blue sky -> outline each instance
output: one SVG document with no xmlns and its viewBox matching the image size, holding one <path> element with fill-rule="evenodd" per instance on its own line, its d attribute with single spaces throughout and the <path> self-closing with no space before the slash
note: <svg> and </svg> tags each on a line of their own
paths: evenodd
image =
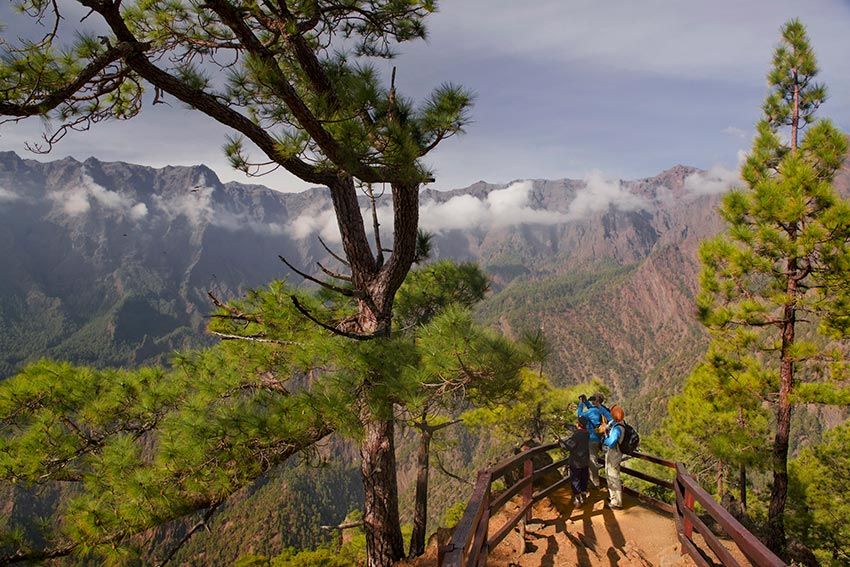
<svg viewBox="0 0 850 567">
<path fill-rule="evenodd" d="M 496 183 L 528 178 L 582 178 L 594 171 L 613 178 L 646 177 L 679 163 L 707 168 L 720 164 L 734 169 L 740 152 L 747 149 L 766 89 L 765 77 L 782 22 L 798 16 L 808 28 L 830 96 L 820 115 L 831 117 L 842 130 L 850 132 L 850 6 L 849 0 L 766 0 L 701 2 L 674 0 L 536 0 L 524 4 L 513 0 L 442 0 L 439 13 L 430 18 L 430 40 L 404 46 L 401 56 L 393 62 L 398 68 L 397 84 L 405 94 L 420 97 L 445 80 L 462 84 L 478 94 L 468 135 L 445 142 L 427 161 L 436 169 L 436 189 L 460 188 L 481 179 Z M 220 151 L 225 131 L 204 117 L 176 105 L 148 107 L 134 121 L 96 125 L 91 132 L 69 136 L 44 160 L 73 155 L 154 165 L 207 163 L 224 179 L 248 180 L 228 167 Z M 21 124 L 0 126 L 0 149 L 26 154 L 22 143 L 37 138 L 42 124 L 36 119 Z M 283 173 L 255 180 L 280 190 L 299 190 L 306 185 Z M 6 2 L 0 12 L 10 34 L 17 28 Z"/>
</svg>

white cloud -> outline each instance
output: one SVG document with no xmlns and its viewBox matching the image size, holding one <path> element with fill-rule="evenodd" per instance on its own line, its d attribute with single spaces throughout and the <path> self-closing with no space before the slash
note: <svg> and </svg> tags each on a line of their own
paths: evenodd
<svg viewBox="0 0 850 567">
<path fill-rule="evenodd" d="M 78 188 L 70 191 L 60 192 L 52 192 L 49 196 L 53 201 L 60 205 L 65 213 L 70 216 L 77 216 L 85 213 L 89 211 L 91 207 L 86 189 Z"/>
<path fill-rule="evenodd" d="M 327 209 L 321 210 L 317 208 L 313 208 L 304 212 L 291 222 L 286 231 L 294 238 L 303 240 L 309 237 L 313 234 L 318 233 L 324 240 L 332 242 L 341 242 L 334 212 L 332 209 Z"/>
<path fill-rule="evenodd" d="M 707 171 L 694 173 L 688 176 L 684 182 L 684 186 L 686 193 L 694 195 L 720 194 L 728 191 L 735 187 L 740 185 L 741 182 L 738 171 L 727 168 L 721 165 L 716 165 Z"/>
<path fill-rule="evenodd" d="M 143 203 L 138 203 L 131 207 L 129 212 L 131 219 L 136 220 L 140 220 L 148 215 L 148 210 L 147 206 Z"/>
<path fill-rule="evenodd" d="M 15 201 L 21 199 L 20 195 L 10 190 L 4 188 L 4 187 L 0 186 L 0 203 L 7 202 Z"/>
<path fill-rule="evenodd" d="M 623 211 L 630 211 L 649 207 L 649 203 L 643 198 L 630 192 L 623 186 L 622 181 L 606 179 L 600 172 L 592 172 L 585 177 L 585 187 L 577 192 L 575 199 L 570 203 L 568 215 L 572 220 L 586 217 L 594 213 L 613 207 Z"/>
<path fill-rule="evenodd" d="M 212 200 L 213 187 L 198 185 L 188 193 L 177 194 L 169 193 L 162 195 L 153 195 L 152 200 L 156 207 L 165 214 L 170 221 L 180 216 L 184 216 L 192 225 L 196 227 L 210 222 L 214 215 Z"/>
<path fill-rule="evenodd" d="M 245 213 L 237 213 L 215 208 L 211 218 L 211 224 L 233 232 L 244 230 L 249 230 L 257 234 L 272 235 L 277 235 L 284 234 L 286 231 L 282 225 L 278 223 L 267 223 L 261 222 Z"/>
<path fill-rule="evenodd" d="M 516 182 L 505 188 L 491 191 L 483 198 L 467 195 L 454 196 L 443 202 L 432 200 L 422 202 L 420 206 L 420 225 L 424 230 L 437 233 L 450 230 L 467 230 L 492 227 L 526 225 L 554 225 L 582 219 L 611 207 L 624 211 L 629 211 L 649 207 L 650 203 L 645 199 L 629 192 L 619 180 L 608 180 L 599 173 L 592 173 L 585 178 L 585 186 L 578 191 L 567 212 L 533 208 L 529 204 L 533 183 L 529 181 Z M 306 239 L 317 233 L 326 241 L 340 242 L 336 219 L 332 209 L 314 209 L 304 212 L 291 223 L 287 231 L 293 238 Z M 382 233 L 392 231 L 392 210 L 390 204 L 378 207 L 378 214 L 381 221 Z M 369 227 L 371 222 L 369 210 L 364 208 L 361 212 Z"/>
<path fill-rule="evenodd" d="M 147 215 L 147 206 L 143 203 L 134 201 L 131 197 L 125 194 L 110 190 L 98 184 L 88 175 L 84 173 L 81 185 L 72 189 L 52 192 L 47 197 L 61 207 L 62 211 L 69 216 L 76 216 L 87 213 L 94 203 L 102 208 L 116 213 L 122 216 L 127 215 L 133 220 L 139 220 Z"/>
</svg>

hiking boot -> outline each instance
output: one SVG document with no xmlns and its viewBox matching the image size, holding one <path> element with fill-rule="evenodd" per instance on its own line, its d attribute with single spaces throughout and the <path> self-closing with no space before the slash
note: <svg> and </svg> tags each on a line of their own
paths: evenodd
<svg viewBox="0 0 850 567">
<path fill-rule="evenodd" d="M 580 494 L 576 494 L 573 498 L 573 502 L 575 507 L 580 507 L 584 504 L 585 500 L 585 498 Z"/>
<path fill-rule="evenodd" d="M 609 502 L 606 502 L 606 507 L 613 510 L 622 510 L 623 508 L 621 504 L 617 504 Z"/>
</svg>

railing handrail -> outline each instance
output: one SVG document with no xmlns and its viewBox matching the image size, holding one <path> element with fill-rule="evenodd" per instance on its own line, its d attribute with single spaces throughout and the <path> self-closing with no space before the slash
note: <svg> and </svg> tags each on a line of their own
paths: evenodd
<svg viewBox="0 0 850 567">
<path fill-rule="evenodd" d="M 546 452 L 560 446 L 557 442 L 537 446 L 525 450 L 516 455 L 507 458 L 497 463 L 489 468 L 492 480 L 496 480 L 502 477 L 506 472 L 520 463 L 540 453 Z"/>
<path fill-rule="evenodd" d="M 687 506 L 689 494 L 693 495 L 693 499 L 701 504 L 706 511 L 712 518 L 735 543 L 748 559 L 760 567 L 778 567 L 787 565 L 754 535 L 750 532 L 711 496 L 689 473 L 682 463 L 677 463 L 677 482 L 685 489 L 682 493 L 683 503 Z M 715 535 L 709 530 L 699 531 L 704 539 L 717 539 Z M 689 510 L 693 510 L 692 504 Z M 678 513 L 684 513 L 680 509 Z M 720 544 L 719 539 L 715 543 Z"/>
<path fill-rule="evenodd" d="M 567 481 L 568 475 L 533 493 L 533 483 L 536 478 L 567 463 L 568 457 L 534 470 L 534 456 L 559 447 L 557 442 L 531 448 L 503 460 L 479 473 L 471 498 L 462 518 L 458 523 L 448 546 L 440 549 L 438 562 L 441 567 L 462 567 L 483 565 L 489 552 L 520 522 L 523 536 L 525 521 L 530 520 L 531 506 Z M 708 565 L 701 550 L 692 539 L 693 528 L 698 530 L 708 546 L 724 565 L 737 566 L 738 563 L 716 535 L 708 529 L 694 511 L 694 503 L 699 502 L 707 512 L 746 557 L 759 567 L 782 567 L 787 565 L 708 494 L 690 474 L 682 463 L 677 463 L 636 451 L 628 456 L 673 469 L 676 477 L 671 481 L 625 467 L 620 468 L 622 472 L 664 488 L 674 490 L 676 506 L 661 501 L 624 486 L 624 491 L 649 504 L 673 514 L 683 555 L 687 551 L 698 565 Z M 490 538 L 487 537 L 489 520 L 509 499 L 521 492 L 524 501 L 517 513 Z M 523 464 L 523 476 L 491 503 L 491 483 L 504 476 L 509 470 L 516 468 Z"/>
</svg>

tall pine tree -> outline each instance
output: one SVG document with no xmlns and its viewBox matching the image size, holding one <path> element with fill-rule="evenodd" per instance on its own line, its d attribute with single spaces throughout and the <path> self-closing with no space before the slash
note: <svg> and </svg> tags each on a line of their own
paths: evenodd
<svg viewBox="0 0 850 567">
<path fill-rule="evenodd" d="M 815 113 L 826 97 L 825 87 L 813 81 L 819 71 L 803 25 L 795 19 L 784 25 L 768 79 L 770 88 L 753 147 L 741 171 L 746 188 L 728 193 L 719 211 L 730 226 L 724 234 L 703 244 L 700 251 L 702 266 L 699 314 L 714 336 L 715 355 L 726 356 L 729 364 L 741 366 L 740 373 L 761 377 L 776 414 L 771 456 L 772 483 L 767 530 L 769 547 L 779 554 L 786 553 L 784 518 L 788 487 L 788 460 L 792 407 L 802 401 L 834 401 L 846 372 L 845 355 L 832 339 L 848 334 L 848 280 L 850 276 L 850 206 L 835 193 L 831 183 L 847 152 L 846 138 L 828 120 L 815 120 Z"/>
<path fill-rule="evenodd" d="M 435 0 L 327 0 L 263 2 L 231 0 L 77 0 L 88 13 L 81 24 L 61 17 L 58 3 L 48 0 L 15 0 L 18 9 L 45 25 L 46 35 L 29 39 L 0 38 L 4 56 L 0 62 L 0 114 L 18 120 L 37 115 L 54 120 L 59 126 L 45 134 L 41 150 L 47 151 L 70 130 L 87 130 L 103 120 L 134 118 L 146 102 L 180 101 L 233 132 L 225 148 L 233 166 L 252 175 L 280 167 L 306 181 L 329 188 L 342 240 L 346 274 L 322 270 L 345 283 L 340 287 L 319 283 L 357 300 L 358 310 L 340 319 L 295 303 L 302 316 L 327 329 L 356 341 L 386 338 L 391 332 L 394 296 L 416 256 L 419 186 L 432 176 L 420 160 L 441 142 L 463 130 L 472 96 L 451 84 L 441 86 L 418 108 L 396 90 L 394 70 L 390 81 L 382 81 L 370 60 L 393 57 L 396 44 L 425 37 L 424 18 L 436 9 Z M 355 408 L 366 430 L 361 445 L 369 566 L 387 566 L 404 556 L 398 513 L 391 398 L 372 395 L 381 390 L 381 368 L 365 382 Z M 390 186 L 393 211 L 393 241 L 387 250 L 382 247 L 377 221 L 372 246 L 359 208 L 357 184 L 383 184 Z M 102 35 L 92 34 L 86 27 L 93 21 Z"/>
</svg>

